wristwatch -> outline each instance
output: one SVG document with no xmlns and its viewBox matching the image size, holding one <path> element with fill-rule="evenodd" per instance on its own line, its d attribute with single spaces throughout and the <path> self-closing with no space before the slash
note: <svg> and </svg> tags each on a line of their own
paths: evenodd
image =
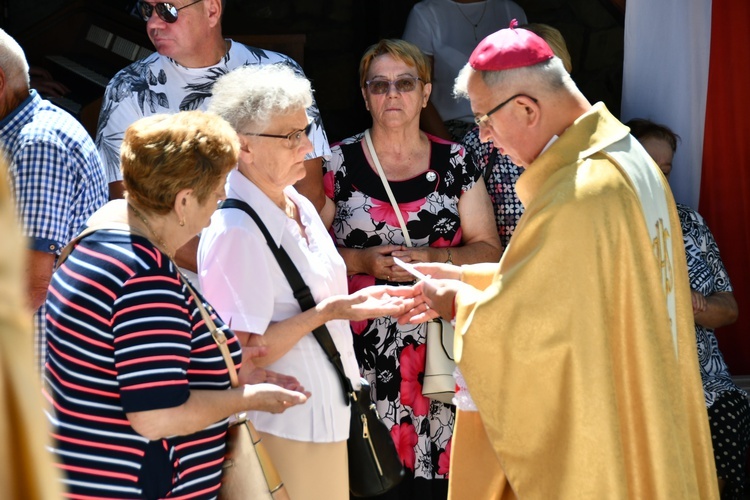
<svg viewBox="0 0 750 500">
<path fill-rule="evenodd" d="M 450 247 L 446 248 L 447 252 L 447 259 L 444 263 L 453 264 L 452 257 L 452 253 Z"/>
</svg>

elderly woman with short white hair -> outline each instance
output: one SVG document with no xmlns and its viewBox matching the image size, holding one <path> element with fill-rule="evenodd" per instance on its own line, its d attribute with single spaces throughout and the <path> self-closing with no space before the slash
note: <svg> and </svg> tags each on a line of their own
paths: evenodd
<svg viewBox="0 0 750 500">
<path fill-rule="evenodd" d="M 204 293 L 247 346 L 265 346 L 268 354 L 253 361 L 259 365 L 293 375 L 314 395 L 301 412 L 291 408 L 280 418 L 270 418 L 256 411 L 250 415 L 284 481 L 291 498 L 349 499 L 346 441 L 348 437 L 350 413 L 337 373 L 311 332 L 325 323 L 340 354 L 348 378 L 358 387 L 359 374 L 348 321 L 395 314 L 402 310 L 400 299 L 391 298 L 392 287 L 374 287 L 348 296 L 345 265 L 312 204 L 291 186 L 305 175 L 304 157 L 312 148 L 308 135 L 310 127 L 305 110 L 313 100 L 309 81 L 282 64 L 241 68 L 220 78 L 214 86 L 210 110 L 225 118 L 239 134 L 240 151 L 237 169 L 228 175 L 226 196 L 249 204 L 267 228 L 274 244 L 284 248 L 311 291 L 317 306 L 303 312 L 258 225 L 245 211 L 232 208 L 217 211 L 201 239 L 198 255 L 199 273 Z"/>
</svg>

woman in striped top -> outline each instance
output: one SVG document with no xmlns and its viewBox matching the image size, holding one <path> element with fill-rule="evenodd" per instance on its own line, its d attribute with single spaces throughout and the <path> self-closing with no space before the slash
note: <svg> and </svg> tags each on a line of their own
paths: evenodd
<svg viewBox="0 0 750 500">
<path fill-rule="evenodd" d="M 231 388 L 226 364 L 172 258 L 172 253 L 205 227 L 224 193 L 224 179 L 237 162 L 238 144 L 234 130 L 221 118 L 195 110 L 174 115 L 159 115 L 139 120 L 126 131 L 120 155 L 127 197 L 104 206 L 94 217 L 127 222 L 133 231 L 99 230 L 81 240 L 52 278 L 47 297 L 47 341 L 49 349 L 45 367 L 45 391 L 54 441 L 52 451 L 57 457 L 70 498 L 215 498 L 218 492 L 226 442 L 227 416 L 246 410 L 280 412 L 307 399 L 296 379 L 246 367 L 240 370 L 240 388 Z M 246 356 L 266 354 L 262 349 L 244 353 L 233 333 L 216 317 L 216 324 L 227 333 L 229 349 L 238 368 Z"/>
</svg>

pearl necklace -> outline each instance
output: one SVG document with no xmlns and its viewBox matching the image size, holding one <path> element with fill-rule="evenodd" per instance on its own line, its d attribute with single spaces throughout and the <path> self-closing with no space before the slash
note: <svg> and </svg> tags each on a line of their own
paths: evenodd
<svg viewBox="0 0 750 500">
<path fill-rule="evenodd" d="M 483 9 L 481 14 L 479 18 L 476 23 L 472 22 L 471 20 L 461 8 L 458 2 L 453 2 L 456 7 L 464 18 L 473 28 L 473 32 L 475 41 L 478 41 L 477 31 L 478 27 L 485 15 L 487 9 L 487 5 L 489 2 L 489 0 L 485 0 Z"/>
<path fill-rule="evenodd" d="M 128 206 L 146 227 L 159 245 L 160 249 L 173 261 L 173 256 L 164 240 L 156 233 L 142 213 L 135 208 L 132 204 L 128 203 Z"/>
</svg>

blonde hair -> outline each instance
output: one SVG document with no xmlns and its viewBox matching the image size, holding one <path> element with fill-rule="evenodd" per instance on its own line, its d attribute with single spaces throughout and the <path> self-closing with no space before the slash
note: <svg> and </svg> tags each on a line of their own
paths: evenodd
<svg viewBox="0 0 750 500">
<path fill-rule="evenodd" d="M 126 130 L 121 149 L 121 167 L 128 200 L 132 201 L 141 209 L 159 214 L 165 214 L 173 210 L 176 194 L 183 189 L 192 189 L 199 203 L 203 203 L 221 180 L 238 163 L 239 143 L 236 133 L 226 121 L 217 115 L 200 111 L 186 111 L 171 115 L 161 114 L 139 119 Z"/>
<path fill-rule="evenodd" d="M 360 86 L 364 89 L 368 73 L 373 60 L 379 56 L 387 54 L 400 61 L 410 66 L 414 67 L 417 71 L 417 75 L 425 84 L 431 82 L 431 67 L 428 58 L 423 54 L 419 48 L 412 44 L 403 40 L 397 39 L 384 39 L 379 42 L 369 47 L 362 56 L 359 67 Z"/>
<path fill-rule="evenodd" d="M 562 33 L 557 29 L 549 25 L 540 23 L 529 23 L 518 27 L 529 30 L 545 40 L 556 56 L 562 60 L 564 66 L 568 73 L 572 73 L 572 60 Z"/>
</svg>

